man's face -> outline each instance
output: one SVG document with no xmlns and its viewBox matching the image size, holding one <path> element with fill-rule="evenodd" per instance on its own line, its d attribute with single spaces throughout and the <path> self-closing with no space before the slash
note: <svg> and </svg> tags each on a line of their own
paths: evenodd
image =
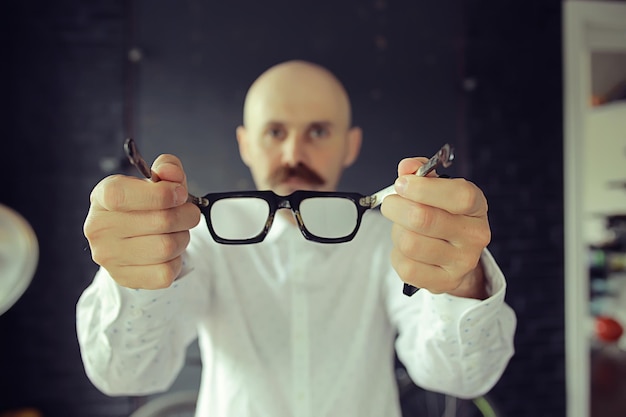
<svg viewBox="0 0 626 417">
<path fill-rule="evenodd" d="M 258 189 L 270 189 L 280 195 L 287 195 L 296 190 L 309 190 L 332 191 L 336 189 L 343 169 L 352 163 L 357 156 L 360 145 L 360 131 L 356 128 L 349 129 L 349 104 L 340 99 L 343 92 L 334 91 L 333 84 L 326 83 L 323 79 L 310 82 L 306 86 L 272 85 L 267 90 L 262 85 L 246 105 L 246 126 L 238 128 L 237 133 L 242 159 L 250 169 L 256 185 Z"/>
</svg>

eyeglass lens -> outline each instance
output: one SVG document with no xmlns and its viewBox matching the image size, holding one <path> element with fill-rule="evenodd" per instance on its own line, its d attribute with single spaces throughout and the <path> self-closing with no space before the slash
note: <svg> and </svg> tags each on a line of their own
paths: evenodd
<svg viewBox="0 0 626 417">
<path fill-rule="evenodd" d="M 213 229 L 220 238 L 228 240 L 240 240 L 251 239 L 263 233 L 270 216 L 270 205 L 265 199 L 254 197 L 228 197 L 214 201 L 210 208 L 209 215 Z M 357 226 L 358 220 L 358 211 L 355 204 L 351 199 L 340 197 L 313 197 L 304 199 L 300 202 L 299 209 L 300 218 L 304 226 L 310 234 L 322 238 L 343 238 L 353 233 Z"/>
<path fill-rule="evenodd" d="M 210 208 L 209 214 L 211 223 L 216 234 L 223 239 L 232 240 L 241 240 L 254 238 L 263 232 L 270 213 L 270 207 L 267 201 L 261 198 L 251 197 L 232 197 L 230 198 L 225 198 L 215 201 Z"/>
<path fill-rule="evenodd" d="M 355 229 L 357 225 L 358 215 L 357 209 L 353 201 L 347 198 L 335 197 L 316 197 L 304 199 L 300 204 L 299 209 L 302 221 L 307 230 L 313 235 L 324 238 L 340 238 L 350 235 Z"/>
</svg>

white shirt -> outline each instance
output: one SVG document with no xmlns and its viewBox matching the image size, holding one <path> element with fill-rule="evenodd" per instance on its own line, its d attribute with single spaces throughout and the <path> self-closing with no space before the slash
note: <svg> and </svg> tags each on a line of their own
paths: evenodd
<svg viewBox="0 0 626 417">
<path fill-rule="evenodd" d="M 187 272 L 169 288 L 160 290 L 133 290 L 117 285 L 102 267 L 77 304 L 77 332 L 86 371 L 93 384 L 108 395 L 144 395 L 167 390 L 184 364 L 186 347 L 198 336 L 203 368 L 196 416 L 218 417 L 322 417 L 326 416 L 391 417 L 401 416 L 394 372 L 394 347 L 415 383 L 425 388 L 467 398 L 485 394 L 499 379 L 513 353 L 513 336 L 516 324 L 515 314 L 504 302 L 506 281 L 487 250 L 482 257 L 491 297 L 484 301 L 419 291 L 412 298 L 402 294 L 402 283 L 389 263 L 391 223 L 376 212 L 367 212 L 355 240 L 341 244 L 321 244 L 305 240 L 297 228 L 278 215 L 265 242 L 249 245 L 219 245 L 212 240 L 203 219 L 194 230 L 186 255 Z"/>
</svg>

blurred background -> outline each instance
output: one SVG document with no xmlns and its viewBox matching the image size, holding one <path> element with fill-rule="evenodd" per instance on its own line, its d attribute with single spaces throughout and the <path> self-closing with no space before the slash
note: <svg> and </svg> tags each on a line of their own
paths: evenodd
<svg viewBox="0 0 626 417">
<path fill-rule="evenodd" d="M 178 154 L 188 168 L 192 189 L 199 193 L 253 187 L 248 172 L 238 157 L 234 133 L 247 87 L 266 68 L 285 59 L 308 59 L 328 67 L 345 83 L 354 105 L 355 123 L 364 128 L 365 140 L 361 158 L 347 171 L 341 189 L 370 193 L 394 181 L 397 161 L 406 156 L 431 155 L 446 141 L 457 147 L 457 160 L 449 173 L 465 176 L 480 186 L 488 197 L 493 238 L 489 247 L 508 279 L 508 302 L 518 314 L 517 352 L 501 380 L 491 393 L 505 416 L 565 416 L 562 30 L 561 0 L 404 0 L 233 1 L 61 0 L 9 0 L 3 3 L 2 102 L 1 203 L 19 211 L 36 231 L 40 248 L 39 264 L 31 285 L 17 303 L 0 317 L 0 413 L 24 407 L 35 407 L 45 416 L 127 417 L 144 399 L 108 397 L 98 392 L 85 377 L 76 341 L 74 311 L 76 300 L 96 272 L 82 230 L 92 187 L 107 174 L 129 171 L 121 150 L 124 138 L 133 135 L 147 160 L 167 151 Z M 193 384 L 193 371 L 185 383 Z"/>
</svg>

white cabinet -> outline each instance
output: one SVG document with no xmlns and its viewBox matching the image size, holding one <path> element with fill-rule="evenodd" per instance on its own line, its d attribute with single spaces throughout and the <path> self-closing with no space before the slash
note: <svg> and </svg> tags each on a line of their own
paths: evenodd
<svg viewBox="0 0 626 417">
<path fill-rule="evenodd" d="M 607 214 L 626 213 L 626 189 L 616 185 L 626 180 L 626 102 L 617 101 L 597 106 L 592 105 L 611 88 L 626 80 L 626 2 L 578 1 L 570 0 L 563 3 L 564 101 L 564 163 L 565 269 L 567 417 L 589 417 L 592 400 L 590 390 L 590 327 L 589 266 L 589 246 L 607 238 L 604 220 Z"/>
<path fill-rule="evenodd" d="M 582 209 L 583 241 L 590 243 L 599 243 L 611 238 L 607 233 L 605 218 L 610 215 L 626 214 L 626 157 L 626 99 L 588 109 L 585 116 L 581 166 L 582 186 L 580 191 L 582 195 Z M 624 80 L 626 78 L 626 62 L 622 68 Z"/>
</svg>

